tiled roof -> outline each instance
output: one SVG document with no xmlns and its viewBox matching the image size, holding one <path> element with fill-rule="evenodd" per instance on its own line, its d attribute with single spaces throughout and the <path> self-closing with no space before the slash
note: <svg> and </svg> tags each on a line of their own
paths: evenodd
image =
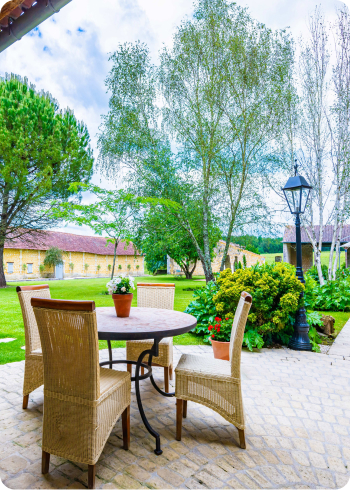
<svg viewBox="0 0 350 490">
<path fill-rule="evenodd" d="M 100 255 L 114 255 L 114 244 L 110 243 L 106 246 L 107 241 L 104 237 L 77 235 L 68 233 L 52 231 L 45 231 L 33 237 L 26 236 L 5 242 L 5 248 L 28 250 L 47 250 L 52 247 L 57 247 L 66 252 L 82 252 Z M 117 255 L 135 255 L 134 248 L 132 244 L 127 245 L 121 241 L 117 248 Z M 136 255 L 141 255 L 137 250 Z"/>
<path fill-rule="evenodd" d="M 296 241 L 295 226 L 287 226 L 285 229 L 283 241 L 285 243 L 295 243 Z M 334 229 L 333 225 L 325 225 L 323 232 L 323 242 L 324 246 L 327 243 L 331 244 L 332 240 L 333 230 Z M 342 241 L 344 243 L 349 241 L 350 235 L 350 225 L 347 224 L 343 227 L 341 243 Z M 307 235 L 306 231 L 302 226 L 301 233 L 301 239 L 302 243 L 311 243 Z M 317 238 L 317 241 L 319 238 L 319 226 L 314 226 Z"/>
<path fill-rule="evenodd" d="M 0 7 L 2 7 L 0 11 L 0 27 L 4 28 L 8 27 L 10 22 L 16 19 L 22 15 L 27 10 L 38 2 L 35 0 L 13 0 L 9 1 L 2 5 L 3 2 L 0 0 Z"/>
</svg>

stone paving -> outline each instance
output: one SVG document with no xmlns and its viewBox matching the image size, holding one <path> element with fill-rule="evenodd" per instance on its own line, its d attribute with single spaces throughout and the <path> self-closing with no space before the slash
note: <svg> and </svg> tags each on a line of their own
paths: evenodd
<svg viewBox="0 0 350 490">
<path fill-rule="evenodd" d="M 188 402 L 188 418 L 184 420 L 183 439 L 181 443 L 175 440 L 175 400 L 159 396 L 147 379 L 142 382 L 144 406 L 151 423 L 161 433 L 163 456 L 154 455 L 154 441 L 145 429 L 139 416 L 134 393 L 132 397 L 131 420 L 131 446 L 128 452 L 122 449 L 121 421 L 117 422 L 98 463 L 96 483 L 97 488 L 156 488 L 264 488 L 342 488 L 350 479 L 350 358 L 320 354 L 295 352 L 287 349 L 263 350 L 252 353 L 242 351 L 242 374 L 246 419 L 247 450 L 239 449 L 237 430 L 218 415 L 206 407 Z M 44 477 L 40 472 L 43 392 L 41 387 L 31 395 L 28 410 L 22 410 L 22 381 L 24 362 L 0 366 L 0 478 L 7 488 L 85 488 L 87 481 L 87 466 L 51 456 L 50 474 Z M 212 355 L 211 346 L 178 346 L 174 348 L 175 363 L 183 352 Z M 114 357 L 124 359 L 126 349 L 114 349 Z M 156 380 L 162 385 L 162 368 L 154 368 Z M 101 359 L 106 360 L 107 352 L 101 350 Z"/>
<path fill-rule="evenodd" d="M 337 336 L 334 342 L 327 353 L 335 357 L 335 355 L 345 357 L 343 358 L 350 357 L 350 321 L 349 319 L 340 332 Z"/>
</svg>

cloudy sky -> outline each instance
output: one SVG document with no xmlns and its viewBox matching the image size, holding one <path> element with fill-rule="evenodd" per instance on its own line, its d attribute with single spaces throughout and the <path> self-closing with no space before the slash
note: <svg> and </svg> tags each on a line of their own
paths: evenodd
<svg viewBox="0 0 350 490">
<path fill-rule="evenodd" d="M 96 156 L 96 136 L 102 115 L 108 111 L 108 96 L 105 90 L 104 81 L 111 66 L 108 60 L 108 53 L 115 51 L 119 43 L 140 40 L 147 43 L 156 62 L 158 52 L 163 44 L 170 45 L 176 27 L 184 17 L 191 16 L 193 5 L 191 0 L 107 0 L 103 1 L 89 0 L 73 0 L 68 5 L 18 42 L 0 54 L 0 76 L 11 72 L 26 77 L 40 89 L 51 92 L 58 101 L 61 107 L 69 107 L 74 110 L 76 116 L 87 124 Z M 325 0 L 318 2 L 311 0 L 247 0 L 242 2 L 238 0 L 238 4 L 248 7 L 255 18 L 272 28 L 290 28 L 295 39 L 307 30 L 307 17 L 320 2 L 328 19 L 334 18 L 336 9 L 343 4 L 337 0 Z M 82 228 L 69 227 L 68 231 L 82 233 Z M 101 182 L 97 174 L 93 181 Z M 92 234 L 88 229 L 85 233 Z"/>
</svg>

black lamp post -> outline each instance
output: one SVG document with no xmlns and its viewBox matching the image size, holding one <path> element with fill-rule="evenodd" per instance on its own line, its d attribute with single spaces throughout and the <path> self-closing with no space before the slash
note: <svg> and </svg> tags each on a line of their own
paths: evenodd
<svg viewBox="0 0 350 490">
<path fill-rule="evenodd" d="M 302 254 L 301 239 L 300 214 L 304 213 L 312 186 L 308 184 L 304 177 L 297 175 L 297 160 L 295 163 L 295 176 L 288 179 L 283 191 L 291 213 L 295 215 L 296 235 L 296 247 L 297 263 L 296 274 L 300 281 L 300 282 L 305 283 L 302 267 Z M 309 326 L 307 322 L 305 308 L 303 307 L 297 311 L 294 327 L 294 332 L 289 344 L 289 348 L 296 350 L 302 350 L 311 351 L 312 349 L 308 336 Z M 302 291 L 300 298 L 302 298 L 304 294 Z"/>
</svg>

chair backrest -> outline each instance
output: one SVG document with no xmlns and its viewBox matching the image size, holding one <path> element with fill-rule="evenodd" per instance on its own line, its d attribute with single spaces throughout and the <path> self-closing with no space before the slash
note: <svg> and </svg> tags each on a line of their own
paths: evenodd
<svg viewBox="0 0 350 490">
<path fill-rule="evenodd" d="M 73 301 L 42 299 L 33 297 L 31 301 L 37 322 L 42 346 L 44 369 L 44 389 L 46 393 L 59 398 L 72 397 L 93 401 L 98 399 L 100 395 L 100 380 L 99 357 L 98 338 L 95 305 L 94 301 Z"/>
<path fill-rule="evenodd" d="M 31 299 L 33 296 L 47 299 L 51 298 L 49 287 L 48 285 L 39 285 L 35 286 L 19 286 L 16 288 L 22 312 L 25 332 L 25 341 L 26 353 L 30 354 L 34 351 L 41 348 L 40 338 L 36 320 L 33 309 L 31 305 Z"/>
<path fill-rule="evenodd" d="M 140 307 L 156 308 L 174 310 L 175 284 L 171 283 L 137 283 L 137 306 Z"/>
<path fill-rule="evenodd" d="M 241 351 L 245 327 L 252 302 L 252 296 L 248 293 L 242 291 L 235 314 L 231 333 L 230 346 L 231 375 L 236 378 L 240 378 Z"/>
</svg>

